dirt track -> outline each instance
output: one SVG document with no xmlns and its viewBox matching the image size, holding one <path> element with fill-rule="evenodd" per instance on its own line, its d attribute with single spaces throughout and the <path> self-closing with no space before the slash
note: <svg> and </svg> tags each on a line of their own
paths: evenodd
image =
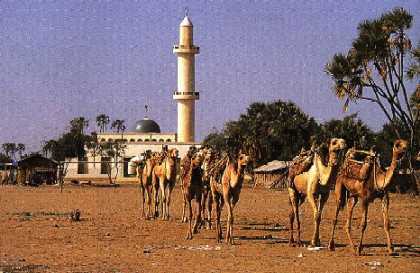
<svg viewBox="0 0 420 273">
<path fill-rule="evenodd" d="M 57 187 L 47 186 L 38 188 L 0 187 L 0 272 L 278 272 L 420 272 L 420 201 L 407 196 L 391 195 L 391 235 L 396 246 L 396 256 L 386 256 L 384 235 L 379 202 L 375 202 L 370 208 L 369 219 L 365 242 L 367 246 L 364 250 L 365 256 L 355 257 L 346 246 L 347 242 L 342 227 L 344 213 L 341 213 L 336 240 L 337 250 L 333 253 L 326 250 L 310 251 L 305 248 L 294 248 L 287 245 L 288 230 L 269 229 L 276 224 L 288 227 L 288 204 L 286 192 L 278 192 L 261 189 L 244 189 L 238 206 L 235 210 L 236 222 L 234 231 L 236 246 L 216 244 L 214 230 L 203 230 L 190 241 L 185 241 L 186 225 L 180 223 L 181 196 L 179 189 L 175 189 L 171 212 L 173 217 L 170 221 L 144 221 L 139 218 L 140 201 L 138 188 L 129 185 L 116 188 L 103 188 L 66 186 L 62 194 Z M 326 246 L 331 222 L 333 198 L 330 198 L 321 224 L 321 243 Z M 308 204 L 303 204 L 303 240 L 309 240 L 312 231 L 311 212 Z M 76 208 L 81 210 L 82 222 L 69 221 L 69 213 Z M 357 207 L 353 231 L 354 237 L 358 236 L 357 226 L 360 211 Z M 366 264 L 374 261 L 381 262 L 375 269 Z"/>
</svg>

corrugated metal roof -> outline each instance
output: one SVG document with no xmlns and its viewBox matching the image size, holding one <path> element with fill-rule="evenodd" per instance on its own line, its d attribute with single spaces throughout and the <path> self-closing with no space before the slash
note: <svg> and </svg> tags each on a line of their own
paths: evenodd
<svg viewBox="0 0 420 273">
<path fill-rule="evenodd" d="M 276 160 L 269 162 L 265 165 L 263 165 L 253 170 L 257 173 L 268 172 L 266 173 L 271 172 L 277 171 L 279 170 L 288 168 L 290 166 L 292 162 L 290 161 L 280 161 Z"/>
</svg>

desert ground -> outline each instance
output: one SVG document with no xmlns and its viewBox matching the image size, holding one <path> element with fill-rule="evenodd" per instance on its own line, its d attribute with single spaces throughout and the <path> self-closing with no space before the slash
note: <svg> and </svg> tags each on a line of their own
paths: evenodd
<svg viewBox="0 0 420 273">
<path fill-rule="evenodd" d="M 140 218 L 140 192 L 136 185 L 124 185 L 113 188 L 65 185 L 62 194 L 57 186 L 42 186 L 37 188 L 10 186 L 0 186 L 0 272 L 230 272 L 420 272 L 420 200 L 406 195 L 392 195 L 390 211 L 391 221 L 391 234 L 395 247 L 395 256 L 386 255 L 385 243 L 380 202 L 376 201 L 369 209 L 369 220 L 365 238 L 366 247 L 363 256 L 355 257 L 348 247 L 343 227 L 345 213 L 341 211 L 336 236 L 337 249 L 334 253 L 324 249 L 312 251 L 305 247 L 289 247 L 287 242 L 288 236 L 288 218 L 289 206 L 286 192 L 269 190 L 262 188 L 245 188 L 235 212 L 235 245 L 216 244 L 214 230 L 202 230 L 190 241 L 185 240 L 188 225 L 180 223 L 182 198 L 178 186 L 174 190 L 171 208 L 172 219 L 168 221 L 155 220 L 147 221 Z M 330 196 L 321 225 L 321 242 L 323 246 L 327 245 L 333 212 L 334 198 Z M 303 238 L 307 243 L 312 233 L 311 208 L 305 203 L 301 210 L 303 221 Z M 81 222 L 70 221 L 70 212 L 76 209 L 81 210 Z M 357 224 L 360 219 L 360 208 L 356 207 L 353 237 L 358 238 Z M 225 209 L 222 223 L 225 228 Z"/>
</svg>

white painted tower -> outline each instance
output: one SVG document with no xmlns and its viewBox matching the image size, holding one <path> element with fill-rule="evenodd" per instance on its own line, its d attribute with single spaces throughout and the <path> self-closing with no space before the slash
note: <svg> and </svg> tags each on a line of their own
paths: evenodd
<svg viewBox="0 0 420 273">
<path fill-rule="evenodd" d="M 190 143 L 195 141 L 195 100 L 199 100 L 199 92 L 196 92 L 195 87 L 195 54 L 199 54 L 199 48 L 193 44 L 193 25 L 186 14 L 180 25 L 179 44 L 174 46 L 173 51 L 177 56 L 178 67 L 177 70 L 177 89 L 173 95 L 173 99 L 177 101 L 178 121 L 177 128 L 178 142 Z"/>
</svg>

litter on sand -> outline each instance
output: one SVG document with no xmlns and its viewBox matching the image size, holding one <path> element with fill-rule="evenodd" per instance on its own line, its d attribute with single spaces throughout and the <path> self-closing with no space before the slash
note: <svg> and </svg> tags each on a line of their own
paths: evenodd
<svg viewBox="0 0 420 273">
<path fill-rule="evenodd" d="M 221 250 L 221 247 L 219 246 L 201 245 L 197 246 L 176 246 L 175 249 L 176 250 L 184 249 L 189 250 L 193 250 L 193 251 L 197 250 L 200 251 L 200 250 L 204 251 Z"/>
<path fill-rule="evenodd" d="M 308 245 L 307 250 L 312 251 L 319 251 L 325 248 L 326 247 L 313 247 L 309 246 Z"/>
</svg>

